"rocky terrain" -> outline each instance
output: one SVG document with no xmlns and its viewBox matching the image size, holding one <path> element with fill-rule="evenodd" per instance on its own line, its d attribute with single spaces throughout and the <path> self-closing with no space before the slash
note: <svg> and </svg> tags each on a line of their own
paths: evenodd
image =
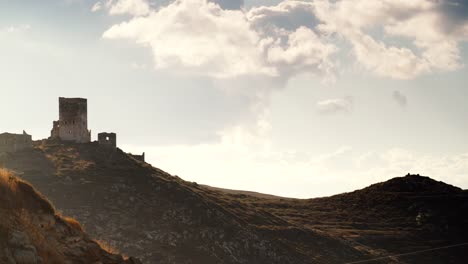
<svg viewBox="0 0 468 264">
<path fill-rule="evenodd" d="M 57 215 L 53 207 L 44 197 L 37 193 L 31 185 L 17 178 L 5 170 L 0 170 L 0 263 L 11 264 L 33 264 L 48 263 L 52 264 L 79 263 L 136 264 L 140 262 L 132 258 L 126 260 L 121 256 L 110 253 L 102 249 L 98 243 L 90 239 L 83 231 L 79 223 L 75 220 Z"/>
<path fill-rule="evenodd" d="M 361 190 L 329 197 L 303 200 L 297 199 L 262 199 L 257 197 L 231 194 L 233 200 L 240 200 L 253 206 L 269 212 L 274 215 L 308 229 L 319 230 L 337 238 L 341 238 L 354 244 L 359 248 L 378 256 L 405 255 L 392 259 L 404 263 L 465 263 L 468 258 L 468 191 L 418 175 L 409 175 L 392 179 L 386 182 L 375 184 Z"/>
<path fill-rule="evenodd" d="M 64 215 L 70 215 L 82 223 L 86 231 L 94 237 L 102 239 L 112 247 L 126 254 L 138 257 L 145 263 L 236 263 L 348 263 L 459 243 L 467 236 L 467 193 L 461 189 L 418 176 L 400 178 L 351 193 L 324 198 L 304 200 L 285 198 L 253 193 L 219 189 L 188 182 L 137 160 L 118 149 L 106 148 L 96 143 L 79 144 L 43 141 L 36 142 L 33 149 L 0 156 L 0 165 L 15 171 L 46 195 Z M 381 259 L 372 263 L 465 263 L 467 247 L 456 247 L 421 254 Z"/>
</svg>

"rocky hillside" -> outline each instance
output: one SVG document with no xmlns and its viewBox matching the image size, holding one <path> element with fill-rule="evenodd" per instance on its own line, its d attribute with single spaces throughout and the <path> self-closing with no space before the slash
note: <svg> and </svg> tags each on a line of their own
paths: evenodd
<svg viewBox="0 0 468 264">
<path fill-rule="evenodd" d="M 0 164 L 16 171 L 47 196 L 63 214 L 72 216 L 81 222 L 85 228 L 92 236 L 102 238 L 113 247 L 126 254 L 135 256 L 147 263 L 269 263 L 293 264 L 308 263 L 341 263 L 365 258 L 370 256 L 369 252 L 358 249 L 351 243 L 312 229 L 306 228 L 239 199 L 232 199 L 231 195 L 188 182 L 132 158 L 120 150 L 115 150 L 103 147 L 95 143 L 85 144 L 69 144 L 43 141 L 37 142 L 33 150 L 3 155 L 0 159 Z"/>
<path fill-rule="evenodd" d="M 101 248 L 99 244 L 89 238 L 83 231 L 79 223 L 70 218 L 65 218 L 57 215 L 53 207 L 46 199 L 36 192 L 32 186 L 14 176 L 6 170 L 0 170 L 0 263 L 11 264 L 33 264 L 48 263 L 52 264 L 79 263 L 135 264 L 141 263 L 133 259 L 124 260 L 121 256 L 109 253 Z"/>
<path fill-rule="evenodd" d="M 392 259 L 405 263 L 465 263 L 468 258 L 468 191 L 425 177 L 417 175 L 409 175 L 392 179 L 386 182 L 375 184 L 361 190 L 329 197 L 305 200 L 291 199 L 261 199 L 252 196 L 238 195 L 231 195 L 233 200 L 240 200 L 288 221 L 308 229 L 319 230 L 334 237 L 344 239 L 378 256 L 403 255 Z"/>
<path fill-rule="evenodd" d="M 48 197 L 62 213 L 77 218 L 93 237 L 102 238 L 113 247 L 126 254 L 138 257 L 146 263 L 257 263 L 280 264 L 323 263 L 349 263 L 384 257 L 371 263 L 465 263 L 468 248 L 464 246 L 444 247 L 467 242 L 468 194 L 461 189 L 420 176 L 409 176 L 395 179 L 353 192 L 325 198 L 303 200 L 278 197 L 253 193 L 219 189 L 188 182 L 137 160 L 121 151 L 103 147 L 95 143 L 85 144 L 68 144 L 56 142 L 37 142 L 32 150 L 0 156 L 0 165 L 16 171 Z M 388 258 L 403 253 L 408 255 Z"/>
</svg>

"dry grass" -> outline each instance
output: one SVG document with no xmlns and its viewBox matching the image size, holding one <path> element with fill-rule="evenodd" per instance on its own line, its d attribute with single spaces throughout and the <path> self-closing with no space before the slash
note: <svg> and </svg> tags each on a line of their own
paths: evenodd
<svg viewBox="0 0 468 264">
<path fill-rule="evenodd" d="M 17 210 L 25 209 L 33 211 L 41 211 L 39 212 L 54 214 L 55 210 L 51 204 L 45 197 L 40 194 L 28 183 L 14 176 L 12 172 L 4 169 L 0 169 L 0 199 L 3 201 L 1 205 L 4 208 L 10 209 Z"/>
<path fill-rule="evenodd" d="M 42 257 L 44 263 L 53 264 L 61 264 L 69 257 L 64 255 L 67 242 L 66 237 L 81 236 L 87 240 L 87 236 L 83 234 L 84 230 L 80 223 L 73 218 L 62 216 L 56 212 L 54 208 L 48 200 L 39 193 L 28 183 L 16 177 L 12 171 L 0 168 L 0 231 L 5 231 L 0 236 L 0 249 L 4 244 L 10 232 L 17 231 L 24 232 L 29 238 L 32 245 L 36 248 L 38 255 Z M 105 251 L 109 253 L 118 255 L 119 253 L 113 246 L 103 241 L 95 241 L 104 251 L 97 251 L 93 249 L 88 252 L 84 252 L 82 257 L 86 258 L 87 260 L 95 258 L 100 255 L 106 255 Z"/>
<path fill-rule="evenodd" d="M 94 240 L 101 248 L 108 252 L 112 254 L 120 254 L 120 253 L 116 248 L 112 246 L 106 241 L 102 240 L 96 240 L 98 239 Z"/>
<path fill-rule="evenodd" d="M 43 196 L 36 192 L 30 184 L 15 177 L 14 173 L 5 169 L 0 169 L 0 207 L 1 209 L 0 214 L 2 220 L 0 224 L 7 230 L 20 230 L 27 233 L 33 244 L 36 248 L 39 254 L 46 263 L 57 264 L 64 263 L 63 257 L 56 248 L 56 245 L 47 238 L 38 222 L 36 212 L 54 215 L 54 208 Z"/>
<path fill-rule="evenodd" d="M 84 232 L 84 229 L 79 222 L 75 219 L 71 217 L 62 216 L 62 219 L 70 226 L 74 229 L 81 232 Z"/>
</svg>

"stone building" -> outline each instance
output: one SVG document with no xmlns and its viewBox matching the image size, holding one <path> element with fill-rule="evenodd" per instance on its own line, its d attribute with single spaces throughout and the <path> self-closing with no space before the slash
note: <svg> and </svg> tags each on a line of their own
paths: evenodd
<svg viewBox="0 0 468 264">
<path fill-rule="evenodd" d="M 4 133 L 0 134 L 0 153 L 13 152 L 32 148 L 32 136 L 27 134 L 24 130 L 22 134 L 20 134 Z"/>
<path fill-rule="evenodd" d="M 117 144 L 116 133 L 111 133 L 103 132 L 98 134 L 98 143 L 101 145 L 113 148 L 116 148 Z"/>
<path fill-rule="evenodd" d="M 79 98 L 67 98 L 59 97 L 59 120 L 53 122 L 53 128 L 51 132 L 51 139 L 59 139 L 65 141 L 72 141 L 78 143 L 87 143 L 91 141 L 91 132 L 87 126 L 87 99 Z"/>
</svg>

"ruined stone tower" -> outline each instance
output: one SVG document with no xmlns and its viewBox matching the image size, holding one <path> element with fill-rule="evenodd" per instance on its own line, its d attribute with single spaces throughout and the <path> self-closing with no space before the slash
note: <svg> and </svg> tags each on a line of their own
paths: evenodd
<svg viewBox="0 0 468 264">
<path fill-rule="evenodd" d="M 87 126 L 87 99 L 79 98 L 67 98 L 59 97 L 59 120 L 53 122 L 53 128 L 51 132 L 51 139 L 58 139 L 66 141 L 72 141 L 78 143 L 86 143 L 91 141 L 91 132 Z"/>
<path fill-rule="evenodd" d="M 111 133 L 103 132 L 98 134 L 98 143 L 103 146 L 106 146 L 112 148 L 116 148 L 117 144 L 117 140 L 116 133 Z"/>
</svg>

